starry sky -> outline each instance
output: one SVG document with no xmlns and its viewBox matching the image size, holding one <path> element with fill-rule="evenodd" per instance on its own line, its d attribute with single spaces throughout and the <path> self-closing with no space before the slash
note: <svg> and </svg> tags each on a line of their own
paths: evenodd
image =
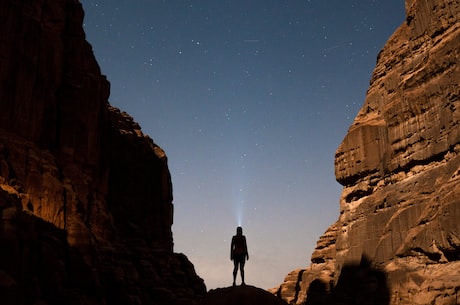
<svg viewBox="0 0 460 305">
<path fill-rule="evenodd" d="M 110 103 L 133 116 L 144 132 L 167 152 L 174 190 L 174 251 L 186 254 L 209 289 L 231 285 L 233 264 L 230 260 L 230 242 L 239 224 L 247 238 L 250 258 L 246 265 L 246 283 L 263 288 L 278 286 L 291 270 L 308 267 L 317 239 L 339 217 L 339 200 L 342 188 L 334 178 L 334 153 L 363 103 L 377 55 L 389 37 L 405 19 L 404 0 L 133 0 L 81 0 L 85 11 L 84 29 L 103 73 L 111 83 Z"/>
</svg>

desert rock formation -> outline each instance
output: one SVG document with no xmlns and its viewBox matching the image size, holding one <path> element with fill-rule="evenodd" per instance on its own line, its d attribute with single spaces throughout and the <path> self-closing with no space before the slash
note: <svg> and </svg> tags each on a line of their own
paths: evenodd
<svg viewBox="0 0 460 305">
<path fill-rule="evenodd" d="M 165 153 L 140 128 L 130 116 L 109 105 L 109 83 L 101 72 L 82 28 L 84 12 L 78 0 L 22 1 L 0 1 L 0 248 L 0 292 L 2 304 L 191 304 L 198 303 L 206 291 L 203 281 L 196 275 L 193 266 L 185 256 L 173 253 L 173 242 L 171 230 L 173 213 L 171 181 Z"/>
<path fill-rule="evenodd" d="M 458 304 L 460 300 L 460 69 L 460 2 L 453 0 L 406 0 L 406 20 L 389 39 L 378 57 L 365 102 L 336 152 L 335 167 L 337 181 L 344 186 L 340 202 L 340 215 L 338 221 L 328 229 L 318 242 L 310 267 L 295 272 L 302 274 L 294 285 L 291 274 L 276 292 L 294 304 L 301 304 L 307 299 L 308 286 L 316 279 L 320 279 L 327 289 L 333 290 L 344 266 L 359 262 L 364 254 L 371 259 L 374 266 L 385 272 L 390 289 L 390 304 L 436 304 L 440 305 Z"/>
</svg>

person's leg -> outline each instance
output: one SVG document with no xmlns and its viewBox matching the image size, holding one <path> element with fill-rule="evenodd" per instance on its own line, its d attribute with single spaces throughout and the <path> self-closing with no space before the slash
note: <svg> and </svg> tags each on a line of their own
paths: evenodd
<svg viewBox="0 0 460 305">
<path fill-rule="evenodd" d="M 245 263 L 245 259 L 244 257 L 240 263 L 240 272 L 242 280 L 242 285 L 245 285 L 244 274 L 244 267 Z"/>
<path fill-rule="evenodd" d="M 233 262 L 234 262 L 233 278 L 233 286 L 237 285 L 236 284 L 236 279 L 238 267 L 238 262 L 237 258 L 234 258 Z"/>
</svg>

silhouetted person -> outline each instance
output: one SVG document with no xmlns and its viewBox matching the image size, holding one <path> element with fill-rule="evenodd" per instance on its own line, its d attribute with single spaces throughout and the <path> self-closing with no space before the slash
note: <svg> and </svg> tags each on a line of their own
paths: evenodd
<svg viewBox="0 0 460 305">
<path fill-rule="evenodd" d="M 237 227 L 237 234 L 232 237 L 231 246 L 231 259 L 234 263 L 233 278 L 233 286 L 235 286 L 236 279 L 238 268 L 239 266 L 242 281 L 242 285 L 245 285 L 244 278 L 244 269 L 245 261 L 249 259 L 246 240 L 245 236 L 242 233 L 242 227 Z"/>
</svg>

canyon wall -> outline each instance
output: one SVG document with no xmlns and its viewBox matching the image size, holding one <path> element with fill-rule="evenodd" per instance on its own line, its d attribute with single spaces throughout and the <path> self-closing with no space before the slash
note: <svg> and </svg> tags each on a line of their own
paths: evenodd
<svg viewBox="0 0 460 305">
<path fill-rule="evenodd" d="M 184 255 L 173 253 L 173 241 L 171 229 L 173 213 L 171 180 L 164 151 L 145 135 L 129 115 L 109 105 L 109 83 L 102 74 L 82 28 L 84 13 L 78 0 L 40 0 L 26 1 L 6 0 L 0 2 L 0 245 L 0 294 L 4 304 L 195 304 L 204 296 L 206 289 L 203 282 L 195 273 L 193 266 Z"/>
<path fill-rule="evenodd" d="M 406 0 L 406 20 L 389 39 L 379 54 L 364 104 L 336 152 L 335 169 L 337 181 L 344 186 L 340 201 L 340 217 L 319 240 L 310 267 L 291 272 L 280 287 L 272 291 L 292 304 L 309 303 L 311 284 L 321 282 L 323 291 L 332 301 L 344 267 L 364 261 L 371 261 L 372 269 L 384 272 L 389 289 L 388 301 L 369 299 L 375 296 L 340 304 L 432 304 L 443 305 L 459 304 L 460 300 L 460 67 L 460 3 L 455 0 Z M 375 291 L 377 285 L 371 286 L 368 281 L 359 288 L 358 298 L 362 298 L 366 291 Z"/>
</svg>

